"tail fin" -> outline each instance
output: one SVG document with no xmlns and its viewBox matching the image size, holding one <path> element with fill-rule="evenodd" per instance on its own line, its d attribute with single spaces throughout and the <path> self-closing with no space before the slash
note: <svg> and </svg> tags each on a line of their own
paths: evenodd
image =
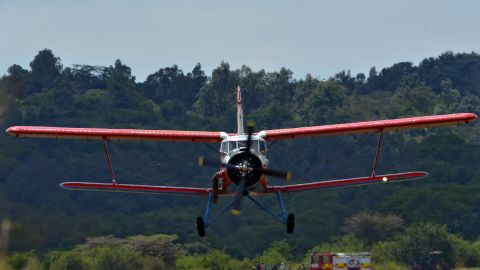
<svg viewBox="0 0 480 270">
<path fill-rule="evenodd" d="M 237 107 L 237 134 L 242 135 L 244 134 L 244 130 L 243 113 L 243 106 L 241 97 L 241 93 L 240 86 L 237 86 L 237 101 L 236 99 Z"/>
</svg>

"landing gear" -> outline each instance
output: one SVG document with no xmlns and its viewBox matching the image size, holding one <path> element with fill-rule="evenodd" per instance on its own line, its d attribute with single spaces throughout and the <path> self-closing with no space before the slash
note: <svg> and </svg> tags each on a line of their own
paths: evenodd
<svg viewBox="0 0 480 270">
<path fill-rule="evenodd" d="M 204 237 L 206 233 L 205 230 L 205 224 L 203 218 L 199 216 L 196 220 L 196 226 L 198 234 L 200 237 Z"/>
<path fill-rule="evenodd" d="M 292 234 L 294 230 L 295 222 L 295 215 L 292 213 L 290 213 L 287 218 L 286 226 L 287 232 L 288 234 Z"/>
<path fill-rule="evenodd" d="M 281 216 L 276 214 L 255 199 L 246 191 L 247 193 L 241 195 L 244 197 L 237 198 L 232 201 L 229 205 L 222 210 L 217 213 L 213 218 L 210 218 L 210 213 L 215 194 L 212 192 L 209 193 L 208 198 L 208 203 L 203 217 L 201 216 L 197 217 L 196 222 L 196 226 L 199 237 L 204 237 L 206 233 L 205 229 L 216 222 L 221 216 L 229 210 L 233 209 L 238 204 L 240 199 L 246 198 L 251 201 L 261 209 L 268 213 L 275 219 L 285 225 L 288 234 L 292 234 L 294 230 L 295 222 L 295 216 L 293 213 L 287 214 L 281 192 L 276 193 L 280 208 L 281 212 Z"/>
</svg>

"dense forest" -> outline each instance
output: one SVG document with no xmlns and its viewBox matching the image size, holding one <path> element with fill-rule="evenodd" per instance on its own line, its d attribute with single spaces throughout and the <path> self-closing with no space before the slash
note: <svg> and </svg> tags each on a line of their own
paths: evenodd
<svg viewBox="0 0 480 270">
<path fill-rule="evenodd" d="M 116 252 L 142 254 L 142 243 L 156 240 L 175 248 L 175 255 L 160 262 L 170 267 L 182 262 L 186 269 L 197 260 L 208 261 L 208 256 L 225 258 L 238 267 L 248 259 L 274 253 L 286 261 L 301 261 L 314 247 L 328 251 L 373 250 L 381 260 L 406 264 L 436 248 L 447 253 L 450 264 L 469 265 L 480 263 L 480 243 L 476 242 L 480 234 L 480 163 L 477 158 L 480 148 L 479 123 L 473 123 L 466 126 L 425 129 L 385 134 L 378 173 L 424 170 L 431 174 L 426 178 L 415 182 L 307 192 L 285 196 L 287 211 L 295 213 L 297 221 L 295 233 L 287 236 L 284 227 L 247 202 L 241 216 L 224 217 L 207 231 L 207 237 L 199 239 L 195 229 L 195 217 L 202 214 L 206 205 L 206 198 L 175 195 L 152 195 L 66 191 L 57 186 L 62 181 L 110 181 L 101 142 L 95 141 L 16 139 L 6 134 L 0 135 L 0 218 L 11 223 L 8 251 L 16 261 L 25 262 L 33 254 L 48 261 L 53 257 L 67 260 L 69 255 L 78 252 L 101 257 L 115 242 Z M 3 130 L 12 125 L 26 125 L 233 131 L 235 127 L 235 87 L 241 86 L 246 119 L 255 121 L 258 130 L 448 113 L 480 111 L 480 55 L 473 53 L 447 53 L 422 60 L 417 66 L 409 62 L 401 62 L 378 71 L 373 66 L 367 74 L 342 71 L 325 80 L 307 74 L 304 78 L 294 78 L 291 70 L 283 68 L 276 72 L 254 71 L 245 65 L 236 70 L 223 62 L 208 75 L 197 65 L 188 73 L 175 66 L 161 68 L 141 82 L 137 82 L 129 67 L 119 60 L 109 67 L 85 65 L 62 66 L 61 59 L 45 48 L 35 56 L 28 69 L 14 64 L 0 80 L 0 124 Z M 199 168 L 195 162 L 198 155 L 216 158 L 218 145 L 160 142 L 112 142 L 109 147 L 119 182 L 208 187 L 215 169 Z M 268 148 L 271 167 L 292 169 L 295 183 L 317 180 L 369 175 L 375 151 L 376 135 L 353 135 L 279 142 Z M 400 252 L 402 245 L 422 246 L 415 241 L 427 241 L 430 245 L 417 253 Z M 276 210 L 274 196 L 260 199 Z M 153 265 L 143 256 L 138 264 Z M 91 242 L 103 241 L 100 249 Z M 272 179 L 273 184 L 282 184 L 281 180 Z M 223 199 L 218 208 L 230 200 Z M 415 239 L 422 234 L 426 239 Z"/>
</svg>

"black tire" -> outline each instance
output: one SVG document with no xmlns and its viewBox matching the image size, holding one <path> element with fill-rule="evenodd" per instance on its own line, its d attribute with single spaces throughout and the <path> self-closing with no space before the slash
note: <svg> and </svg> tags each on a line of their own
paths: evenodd
<svg viewBox="0 0 480 270">
<path fill-rule="evenodd" d="M 292 213 L 290 213 L 287 218 L 287 225 L 286 223 L 287 232 L 288 234 L 292 234 L 294 232 L 295 222 L 295 215 Z"/>
<path fill-rule="evenodd" d="M 196 220 L 196 226 L 198 234 L 200 237 L 204 237 L 206 234 L 205 230 L 205 226 L 203 218 L 199 216 Z"/>
</svg>

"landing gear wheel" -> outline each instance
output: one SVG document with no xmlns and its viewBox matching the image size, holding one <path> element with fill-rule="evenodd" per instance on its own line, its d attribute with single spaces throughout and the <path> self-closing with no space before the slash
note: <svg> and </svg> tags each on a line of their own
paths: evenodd
<svg viewBox="0 0 480 270">
<path fill-rule="evenodd" d="M 290 213 L 287 218 L 287 225 L 286 223 L 287 232 L 288 234 L 292 234 L 294 230 L 295 222 L 295 215 L 292 213 Z"/>
<path fill-rule="evenodd" d="M 197 216 L 196 222 L 196 226 L 198 234 L 200 237 L 204 237 L 206 233 L 205 230 L 205 226 L 203 218 L 199 216 L 198 218 Z"/>
</svg>

